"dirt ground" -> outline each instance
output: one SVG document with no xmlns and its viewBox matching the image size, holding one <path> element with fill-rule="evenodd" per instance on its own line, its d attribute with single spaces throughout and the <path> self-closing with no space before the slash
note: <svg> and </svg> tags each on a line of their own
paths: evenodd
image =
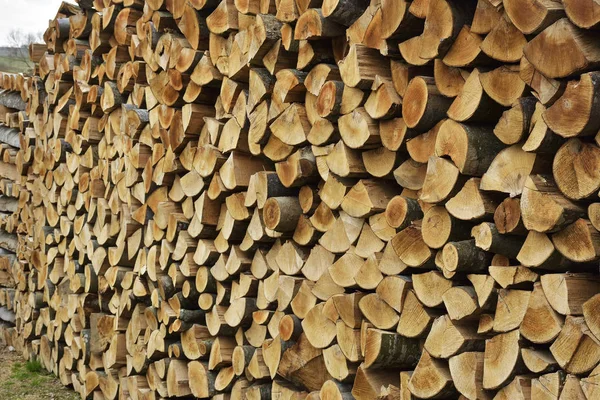
<svg viewBox="0 0 600 400">
<path fill-rule="evenodd" d="M 40 365 L 36 363 L 28 363 L 16 352 L 12 352 L 4 346 L 0 345 L 0 400 L 76 400 L 80 398 L 75 392 L 66 388 L 52 375 L 40 368 Z"/>
</svg>

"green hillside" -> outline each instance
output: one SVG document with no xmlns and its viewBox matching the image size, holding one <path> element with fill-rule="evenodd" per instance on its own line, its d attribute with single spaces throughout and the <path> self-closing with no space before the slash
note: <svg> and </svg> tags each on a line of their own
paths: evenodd
<svg viewBox="0 0 600 400">
<path fill-rule="evenodd" d="M 4 56 L 0 56 L 0 71 L 6 72 L 17 73 L 26 72 L 30 67 L 23 62 L 22 60 L 11 57 Z"/>
<path fill-rule="evenodd" d="M 28 52 L 26 48 L 0 47 L 0 71 L 16 73 L 27 72 L 31 67 L 23 60 L 28 58 Z"/>
</svg>

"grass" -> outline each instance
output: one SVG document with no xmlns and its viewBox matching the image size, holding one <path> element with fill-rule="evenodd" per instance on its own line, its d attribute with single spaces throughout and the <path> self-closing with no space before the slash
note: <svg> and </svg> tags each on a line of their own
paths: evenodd
<svg viewBox="0 0 600 400">
<path fill-rule="evenodd" d="M 19 59 L 14 58 L 5 56 L 0 56 L 0 71 L 12 73 L 18 73 L 25 72 L 30 69 L 30 66 L 26 64 L 26 63 Z"/>
<path fill-rule="evenodd" d="M 37 360 L 29 360 L 25 365 L 26 370 L 29 372 L 34 373 L 38 373 L 42 372 L 43 368 L 41 363 Z"/>
<path fill-rule="evenodd" d="M 2 377 L 0 380 L 0 399 L 5 400 L 32 400 L 39 399 L 72 400 L 79 399 L 79 396 L 71 390 L 64 388 L 54 375 L 47 372 L 39 361 L 35 360 L 24 362 L 15 356 L 11 356 L 4 359 L 0 365 L 0 370 Z"/>
<path fill-rule="evenodd" d="M 25 363 L 19 362 L 13 364 L 11 375 L 7 383 L 11 385 L 17 384 L 17 383 L 33 387 L 38 387 L 46 381 L 53 380 L 53 377 L 45 371 L 39 361 L 35 360 L 36 361 L 29 361 Z"/>
</svg>

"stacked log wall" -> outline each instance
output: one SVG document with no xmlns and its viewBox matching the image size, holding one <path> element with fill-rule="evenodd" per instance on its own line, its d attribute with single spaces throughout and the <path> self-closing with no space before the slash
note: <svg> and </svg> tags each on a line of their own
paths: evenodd
<svg viewBox="0 0 600 400">
<path fill-rule="evenodd" d="M 32 44 L 29 50 L 35 69 L 31 75 L 0 73 L 0 330 L 3 340 L 42 364 L 87 400 L 176 398 L 252 399 L 595 399 L 600 397 L 600 133 L 600 9 L 594 0 L 311 0 L 79 0 L 77 5 L 63 2 L 44 35 L 45 44 Z"/>
</svg>

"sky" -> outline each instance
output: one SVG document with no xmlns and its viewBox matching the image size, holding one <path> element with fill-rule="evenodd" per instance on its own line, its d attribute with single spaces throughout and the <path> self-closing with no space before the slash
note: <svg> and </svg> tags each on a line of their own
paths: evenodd
<svg viewBox="0 0 600 400">
<path fill-rule="evenodd" d="M 48 26 L 48 21 L 54 18 L 62 0 L 0 0 L 0 46 L 7 45 L 6 37 L 12 29 L 21 29 L 26 32 L 44 32 Z M 76 1 L 70 1 L 72 4 Z"/>
</svg>

